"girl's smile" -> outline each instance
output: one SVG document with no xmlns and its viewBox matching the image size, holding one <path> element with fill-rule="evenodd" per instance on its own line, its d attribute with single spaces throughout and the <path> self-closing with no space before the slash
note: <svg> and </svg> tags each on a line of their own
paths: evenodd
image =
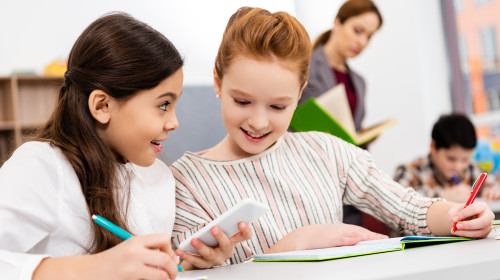
<svg viewBox="0 0 500 280">
<path fill-rule="evenodd" d="M 259 142 L 264 141 L 264 139 L 272 132 L 262 133 L 252 133 L 248 131 L 244 130 L 246 129 L 241 128 L 242 131 L 245 135 L 248 140 L 254 142 Z"/>
</svg>

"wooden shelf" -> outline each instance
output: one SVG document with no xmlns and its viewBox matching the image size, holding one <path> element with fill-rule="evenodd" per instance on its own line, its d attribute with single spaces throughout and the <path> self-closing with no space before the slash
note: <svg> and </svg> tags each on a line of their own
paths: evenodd
<svg viewBox="0 0 500 280">
<path fill-rule="evenodd" d="M 49 117 L 56 104 L 60 88 L 64 80 L 63 77 L 40 76 L 34 75 L 14 75 L 10 76 L 0 76 L 0 167 L 11 151 L 23 143 L 27 132 L 41 126 Z"/>
<path fill-rule="evenodd" d="M 7 131 L 14 130 L 14 122 L 12 121 L 0 121 L 0 131 Z"/>
</svg>

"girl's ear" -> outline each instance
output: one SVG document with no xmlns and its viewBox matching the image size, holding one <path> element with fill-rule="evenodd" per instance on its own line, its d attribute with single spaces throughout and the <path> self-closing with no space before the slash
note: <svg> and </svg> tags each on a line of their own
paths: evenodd
<svg viewBox="0 0 500 280">
<path fill-rule="evenodd" d="M 90 112 L 95 120 L 102 124 L 108 123 L 111 118 L 109 108 L 109 102 L 111 101 L 111 97 L 108 94 L 101 90 L 93 90 L 89 97 L 88 104 Z"/>
<path fill-rule="evenodd" d="M 214 74 L 214 90 L 216 94 L 216 97 L 220 99 L 221 95 L 221 80 L 219 78 L 216 70 L 214 66 L 213 72 Z"/>
</svg>

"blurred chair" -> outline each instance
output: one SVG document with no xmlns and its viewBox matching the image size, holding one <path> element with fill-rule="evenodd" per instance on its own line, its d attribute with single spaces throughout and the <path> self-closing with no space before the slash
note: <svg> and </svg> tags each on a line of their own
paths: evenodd
<svg viewBox="0 0 500 280">
<path fill-rule="evenodd" d="M 169 133 L 168 139 L 162 143 L 164 149 L 158 157 L 169 165 L 183 155 L 185 151 L 197 152 L 211 147 L 218 143 L 227 133 L 222 121 L 221 114 L 221 105 L 220 100 L 216 98 L 213 86 L 185 86 L 176 107 L 176 113 L 179 123 L 179 129 Z"/>
</svg>

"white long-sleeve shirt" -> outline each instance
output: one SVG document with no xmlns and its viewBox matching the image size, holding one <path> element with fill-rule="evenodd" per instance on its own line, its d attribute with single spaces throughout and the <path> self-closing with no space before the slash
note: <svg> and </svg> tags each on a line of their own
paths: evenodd
<svg viewBox="0 0 500 280">
<path fill-rule="evenodd" d="M 50 256 L 55 257 L 85 254 L 91 238 L 91 220 L 78 178 L 72 167 L 59 150 L 44 142 L 28 142 L 19 147 L 13 155 L 0 169 L 0 279 L 31 279 L 34 270 L 43 258 Z M 124 165 L 131 175 L 130 192 L 127 221 L 131 232 L 136 235 L 155 233 L 171 233 L 175 216 L 175 183 L 169 168 L 158 159 L 152 166 L 145 168 L 129 164 Z"/>
</svg>

